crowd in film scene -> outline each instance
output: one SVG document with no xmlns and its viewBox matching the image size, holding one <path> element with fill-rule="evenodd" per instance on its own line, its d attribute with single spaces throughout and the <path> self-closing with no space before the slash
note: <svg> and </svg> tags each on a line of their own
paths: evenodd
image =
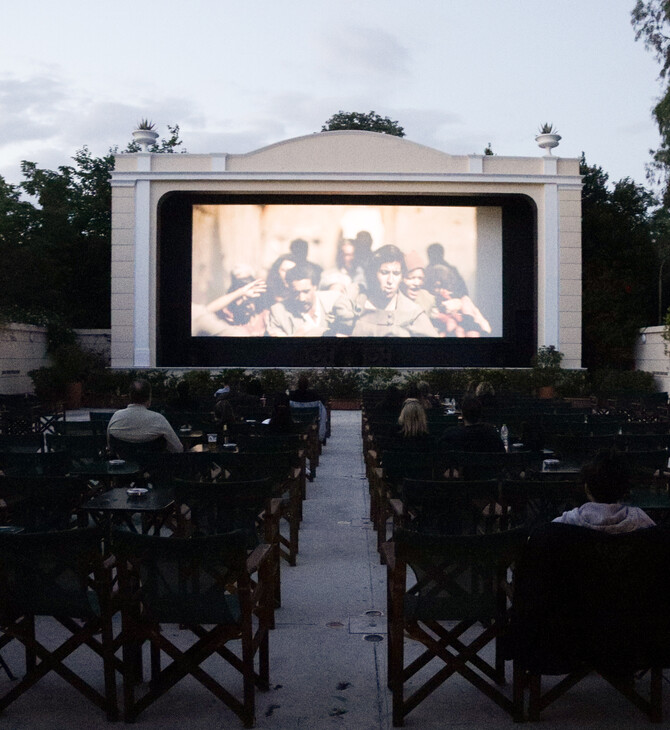
<svg viewBox="0 0 670 730">
<path fill-rule="evenodd" d="M 372 251 L 372 237 L 364 230 L 353 239 L 343 239 L 339 242 L 333 266 L 327 269 L 309 260 L 309 244 L 300 238 L 292 241 L 288 252 L 278 257 L 263 276 L 246 264 L 233 267 L 228 291 L 205 305 L 192 304 L 192 336 L 350 337 L 479 337 L 493 334 L 489 322 L 470 297 L 466 283 L 456 267 L 446 261 L 444 247 L 439 243 L 430 244 L 423 253 L 414 250 L 404 253 L 396 245 L 386 244 Z"/>
</svg>

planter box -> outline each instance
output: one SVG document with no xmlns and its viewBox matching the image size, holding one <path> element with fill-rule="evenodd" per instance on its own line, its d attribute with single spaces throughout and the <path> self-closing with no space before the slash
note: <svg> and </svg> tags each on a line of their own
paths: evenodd
<svg viewBox="0 0 670 730">
<path fill-rule="evenodd" d="M 335 399 L 331 399 L 330 404 L 331 410 L 361 410 L 361 403 L 360 398 L 350 398 L 348 399 L 339 398 Z"/>
</svg>

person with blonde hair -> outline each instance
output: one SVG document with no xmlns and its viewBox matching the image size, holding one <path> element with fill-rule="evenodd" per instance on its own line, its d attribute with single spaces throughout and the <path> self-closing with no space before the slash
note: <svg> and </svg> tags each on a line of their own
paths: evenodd
<svg viewBox="0 0 670 730">
<path fill-rule="evenodd" d="M 431 448 L 434 442 L 429 433 L 427 419 L 425 410 L 418 399 L 414 398 L 409 398 L 405 400 L 398 419 L 399 429 L 399 434 L 410 450 L 426 450 Z"/>
</svg>

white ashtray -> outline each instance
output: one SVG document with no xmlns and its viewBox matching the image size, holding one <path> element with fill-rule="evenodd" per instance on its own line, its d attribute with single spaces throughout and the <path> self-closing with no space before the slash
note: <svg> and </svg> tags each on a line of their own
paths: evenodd
<svg viewBox="0 0 670 730">
<path fill-rule="evenodd" d="M 544 471 L 556 469 L 561 462 L 557 459 L 545 459 L 543 462 L 543 469 Z"/>
<path fill-rule="evenodd" d="M 518 443 L 513 443 L 512 446 L 513 448 L 517 448 L 518 449 L 523 447 L 525 445 L 522 443 L 516 442 Z"/>
<path fill-rule="evenodd" d="M 109 460 L 108 463 L 111 466 L 121 466 L 125 464 L 125 460 L 119 459 L 112 459 L 114 460 Z"/>
<path fill-rule="evenodd" d="M 228 443 L 223 445 L 223 447 L 226 449 L 233 449 L 237 448 L 237 444 L 235 443 Z"/>
<path fill-rule="evenodd" d="M 127 491 L 128 496 L 134 496 L 138 497 L 143 496 L 147 494 L 149 490 L 147 488 L 139 487 L 129 487 Z"/>
</svg>

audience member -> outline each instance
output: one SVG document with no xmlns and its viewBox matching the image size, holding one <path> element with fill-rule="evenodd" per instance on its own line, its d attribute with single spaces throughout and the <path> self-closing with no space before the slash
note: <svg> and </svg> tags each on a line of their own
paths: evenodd
<svg viewBox="0 0 670 730">
<path fill-rule="evenodd" d="M 266 432 L 281 434 L 284 433 L 297 433 L 300 429 L 293 419 L 291 412 L 289 397 L 284 393 L 278 393 L 274 398 L 274 402 L 272 414 L 269 420 L 266 424 Z"/>
<path fill-rule="evenodd" d="M 446 429 L 439 441 L 440 448 L 450 451 L 485 452 L 505 452 L 504 445 L 495 427 L 490 424 L 481 422 L 482 412 L 482 406 L 479 400 L 470 396 L 466 396 L 461 403 L 461 409 L 463 425 Z"/>
<path fill-rule="evenodd" d="M 419 451 L 432 450 L 434 445 L 434 441 L 429 433 L 426 415 L 425 411 L 418 399 L 408 397 L 405 401 L 398 419 L 399 429 L 399 433 L 408 451 Z"/>
<path fill-rule="evenodd" d="M 112 437 L 119 440 L 135 444 L 153 442 L 163 437 L 168 451 L 177 452 L 183 451 L 183 446 L 175 432 L 165 417 L 157 412 L 149 410 L 151 402 L 151 387 L 149 382 L 145 380 L 136 380 L 131 383 L 129 394 L 130 404 L 124 409 L 116 411 L 110 419 L 107 430 L 108 440 Z"/>
<path fill-rule="evenodd" d="M 318 401 L 322 401 L 318 392 L 310 387 L 309 377 L 305 374 L 301 374 L 298 380 L 297 389 L 291 391 L 288 398 L 293 402 L 306 403 Z"/>
<path fill-rule="evenodd" d="M 630 473 L 629 465 L 624 455 L 614 450 L 600 452 L 592 463 L 582 468 L 582 476 L 586 497 L 590 500 L 578 508 L 566 512 L 552 521 L 581 526 L 609 533 L 623 533 L 654 526 L 655 522 L 640 508 L 622 504 L 621 501 L 629 489 Z"/>
</svg>

